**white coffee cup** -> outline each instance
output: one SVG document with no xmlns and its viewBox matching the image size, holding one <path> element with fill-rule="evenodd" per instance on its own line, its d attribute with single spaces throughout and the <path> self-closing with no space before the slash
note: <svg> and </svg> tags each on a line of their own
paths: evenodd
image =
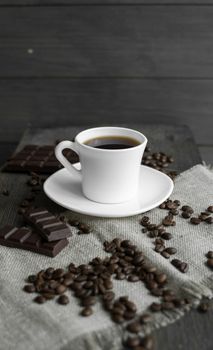
<svg viewBox="0 0 213 350">
<path fill-rule="evenodd" d="M 74 142 L 70 141 L 63 141 L 58 144 L 55 149 L 55 154 L 60 163 L 76 178 L 81 180 L 83 194 L 90 200 L 101 203 L 119 203 L 127 201 L 133 198 L 136 194 L 138 189 L 141 160 L 147 143 L 147 139 L 143 134 L 138 131 L 126 128 L 118 127 L 98 127 L 85 130 L 79 133 L 75 138 Z M 91 139 L 109 136 L 130 137 L 137 141 L 139 144 L 130 148 L 120 149 L 104 149 L 92 147 L 83 143 Z M 81 170 L 77 170 L 64 156 L 62 152 L 66 148 L 71 149 L 79 155 Z"/>
</svg>

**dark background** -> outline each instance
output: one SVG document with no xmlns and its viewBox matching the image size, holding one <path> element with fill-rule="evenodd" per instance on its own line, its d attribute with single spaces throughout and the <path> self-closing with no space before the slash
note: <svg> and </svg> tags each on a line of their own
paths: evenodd
<svg viewBox="0 0 213 350">
<path fill-rule="evenodd" d="M 9 147 L 13 148 L 27 126 L 40 127 L 93 124 L 143 123 L 148 122 L 185 124 L 191 127 L 203 158 L 208 162 L 212 162 L 213 98 L 213 0 L 44 0 L 0 0 L 0 130 L 1 154 Z"/>
</svg>

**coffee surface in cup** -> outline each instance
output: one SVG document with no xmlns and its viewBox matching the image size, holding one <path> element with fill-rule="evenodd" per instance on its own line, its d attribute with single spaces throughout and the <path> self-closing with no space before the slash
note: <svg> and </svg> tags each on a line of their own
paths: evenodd
<svg viewBox="0 0 213 350">
<path fill-rule="evenodd" d="M 90 139 L 84 142 L 85 145 L 96 148 L 103 149 L 109 149 L 111 150 L 116 149 L 114 150 L 121 149 L 125 149 L 134 147 L 140 145 L 140 142 L 137 140 L 133 138 L 124 136 L 118 136 L 115 135 L 111 136 L 103 136 Z"/>
</svg>

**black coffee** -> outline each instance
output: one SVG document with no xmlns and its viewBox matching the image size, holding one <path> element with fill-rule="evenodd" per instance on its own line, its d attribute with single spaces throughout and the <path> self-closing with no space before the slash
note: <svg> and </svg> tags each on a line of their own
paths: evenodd
<svg viewBox="0 0 213 350">
<path fill-rule="evenodd" d="M 88 140 L 83 143 L 91 147 L 102 149 L 125 149 L 134 147 L 140 145 L 140 142 L 137 140 L 133 138 L 124 136 L 118 136 L 114 135 L 116 136 L 106 136 L 94 138 Z"/>
</svg>

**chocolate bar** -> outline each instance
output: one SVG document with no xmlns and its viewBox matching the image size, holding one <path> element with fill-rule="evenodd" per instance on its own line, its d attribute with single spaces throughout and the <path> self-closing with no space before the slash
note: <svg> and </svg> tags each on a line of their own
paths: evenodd
<svg viewBox="0 0 213 350">
<path fill-rule="evenodd" d="M 24 227 L 18 228 L 11 225 L 7 225 L 0 229 L 0 245 L 16 248 L 27 250 L 45 255 L 47 256 L 54 257 L 62 251 L 62 249 L 68 245 L 68 239 L 62 239 L 57 241 L 51 242 L 47 242 L 43 239 L 41 237 L 36 231 L 32 231 L 28 228 Z"/>
<path fill-rule="evenodd" d="M 35 172 L 39 174 L 51 174 L 63 167 L 57 159 L 56 159 L 54 151 L 55 147 L 54 145 L 47 145 L 43 146 L 33 145 L 26 145 L 22 150 L 12 156 L 7 162 L 3 170 L 9 172 Z M 75 163 L 79 161 L 78 155 L 73 151 L 69 149 L 65 149 L 63 152 L 64 155 L 71 163 Z"/>
<path fill-rule="evenodd" d="M 39 234 L 46 240 L 50 242 L 51 241 L 53 241 L 61 239 L 66 238 L 72 235 L 70 228 L 63 222 L 56 217 L 54 215 L 44 208 L 31 208 L 24 213 L 23 216 L 26 222 L 34 227 Z"/>
</svg>

